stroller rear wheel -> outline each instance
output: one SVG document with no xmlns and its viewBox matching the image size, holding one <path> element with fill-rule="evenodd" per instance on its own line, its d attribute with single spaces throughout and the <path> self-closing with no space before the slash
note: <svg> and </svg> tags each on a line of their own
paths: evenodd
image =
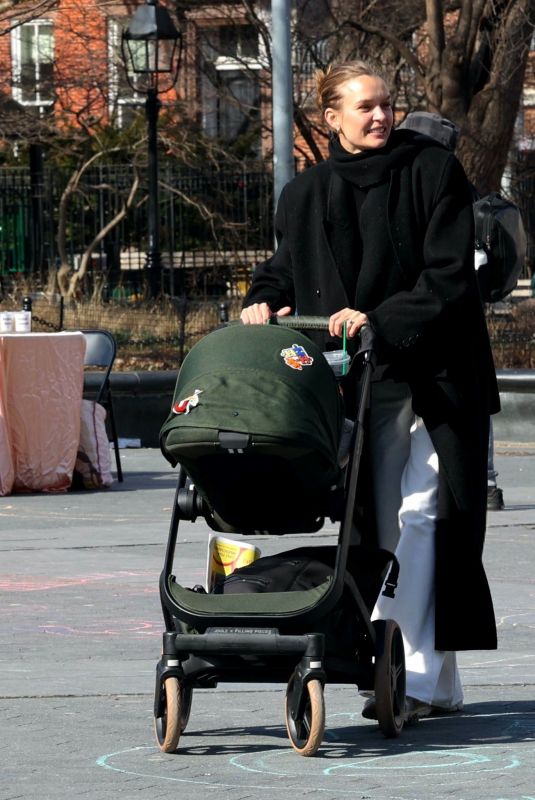
<svg viewBox="0 0 535 800">
<path fill-rule="evenodd" d="M 310 679 L 306 684 L 307 696 L 302 714 L 296 717 L 292 716 L 292 708 L 296 706 L 299 699 L 295 697 L 295 683 L 294 676 L 291 677 L 287 688 L 285 710 L 286 726 L 290 741 L 295 751 L 302 756 L 311 756 L 315 754 L 322 742 L 325 729 L 325 712 L 323 686 L 318 679 Z"/>
<path fill-rule="evenodd" d="M 154 724 L 156 737 L 159 746 L 162 751 L 168 753 L 174 752 L 177 748 L 181 733 L 185 730 L 189 717 L 192 698 L 192 690 L 184 688 L 179 680 L 174 677 L 167 677 L 163 683 L 163 709 L 162 716 L 155 718 Z"/>
<path fill-rule="evenodd" d="M 381 730 L 385 737 L 390 738 L 399 736 L 402 730 L 404 722 L 405 700 L 405 665 L 403 640 L 400 628 L 393 619 L 373 621 L 376 634 L 375 685 L 375 696 L 377 717 Z"/>
</svg>

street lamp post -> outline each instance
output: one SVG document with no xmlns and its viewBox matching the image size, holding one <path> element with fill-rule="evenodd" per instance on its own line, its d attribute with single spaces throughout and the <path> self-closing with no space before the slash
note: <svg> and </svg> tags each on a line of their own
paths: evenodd
<svg viewBox="0 0 535 800">
<path fill-rule="evenodd" d="M 160 233 L 158 179 L 157 128 L 157 121 L 161 103 L 154 88 L 148 88 L 145 104 L 145 109 L 148 133 L 148 244 L 146 266 L 151 296 L 155 296 L 161 282 Z"/>
<path fill-rule="evenodd" d="M 180 62 L 181 44 L 181 34 L 176 28 L 167 10 L 158 4 L 158 0 L 146 0 L 145 4 L 137 9 L 122 36 L 122 49 L 128 83 L 135 92 L 146 91 L 145 109 L 148 135 L 148 244 L 146 265 L 149 291 L 153 298 L 158 292 L 161 280 L 161 262 L 159 230 L 157 123 L 161 102 L 158 95 L 170 90 L 176 82 Z"/>
<path fill-rule="evenodd" d="M 271 0 L 272 16 L 272 94 L 273 116 L 273 154 L 274 176 L 274 205 L 275 211 L 283 186 L 294 177 L 293 106 L 291 43 L 291 0 Z"/>
</svg>

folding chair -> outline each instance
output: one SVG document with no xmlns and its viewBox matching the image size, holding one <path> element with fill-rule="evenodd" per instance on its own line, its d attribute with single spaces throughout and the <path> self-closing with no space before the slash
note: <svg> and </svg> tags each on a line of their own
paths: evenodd
<svg viewBox="0 0 535 800">
<path fill-rule="evenodd" d="M 114 336 L 107 330 L 81 330 L 86 339 L 86 351 L 84 361 L 84 367 L 98 367 L 103 368 L 101 382 L 94 399 L 106 409 L 110 433 L 114 448 L 118 481 L 122 483 L 123 477 L 115 419 L 110 381 L 110 375 L 116 354 L 116 342 Z"/>
</svg>

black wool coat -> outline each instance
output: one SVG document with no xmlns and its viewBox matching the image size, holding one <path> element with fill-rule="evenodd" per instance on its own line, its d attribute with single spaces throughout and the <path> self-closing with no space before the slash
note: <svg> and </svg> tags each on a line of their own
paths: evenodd
<svg viewBox="0 0 535 800">
<path fill-rule="evenodd" d="M 451 153 L 425 137 L 410 131 L 393 131 L 389 150 L 408 141 L 415 146 L 389 170 L 365 173 L 358 184 L 367 193 L 359 215 L 362 256 L 355 297 L 348 298 L 332 248 L 332 222 L 339 204 L 347 201 L 347 184 L 330 159 L 300 174 L 283 188 L 276 213 L 277 250 L 272 258 L 257 267 L 244 306 L 266 301 L 274 312 L 287 304 L 299 315 L 329 315 L 347 306 L 366 313 L 376 334 L 379 358 L 411 386 L 414 411 L 423 418 L 439 458 L 439 510 L 436 528 L 436 649 L 445 650 L 495 648 L 496 632 L 492 602 L 482 562 L 486 518 L 487 460 L 489 414 L 499 411 L 499 397 L 489 341 L 474 269 L 474 240 L 471 189 L 459 162 Z"/>
</svg>

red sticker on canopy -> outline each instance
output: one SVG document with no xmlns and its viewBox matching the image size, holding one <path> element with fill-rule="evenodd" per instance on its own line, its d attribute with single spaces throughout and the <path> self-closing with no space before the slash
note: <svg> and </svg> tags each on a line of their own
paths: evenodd
<svg viewBox="0 0 535 800">
<path fill-rule="evenodd" d="M 188 414 L 194 408 L 199 404 L 199 396 L 203 390 L 195 389 L 193 394 L 174 403 L 172 408 L 172 412 L 176 414 Z"/>
</svg>

